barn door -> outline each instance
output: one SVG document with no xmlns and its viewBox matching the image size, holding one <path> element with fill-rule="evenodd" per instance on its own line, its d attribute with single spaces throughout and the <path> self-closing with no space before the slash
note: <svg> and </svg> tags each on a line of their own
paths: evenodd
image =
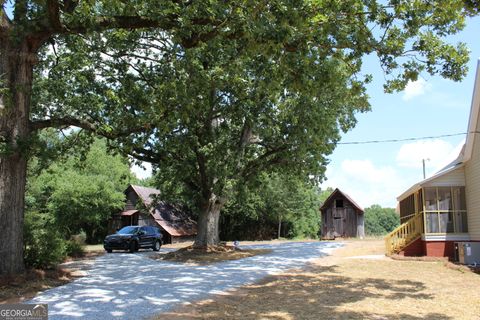
<svg viewBox="0 0 480 320">
<path fill-rule="evenodd" d="M 345 208 L 333 208 L 333 217 L 334 231 L 334 235 L 337 237 L 342 237 L 344 234 L 345 229 L 344 231 L 345 225 L 344 227 L 345 215 Z"/>
</svg>

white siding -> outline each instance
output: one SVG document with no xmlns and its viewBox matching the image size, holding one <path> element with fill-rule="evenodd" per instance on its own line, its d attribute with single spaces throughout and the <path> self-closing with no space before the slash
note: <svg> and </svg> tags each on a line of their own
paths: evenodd
<svg viewBox="0 0 480 320">
<path fill-rule="evenodd" d="M 465 186 L 465 172 L 464 167 L 460 167 L 460 168 L 454 170 L 426 183 L 421 186 L 426 187 L 441 187 L 446 186 L 444 187 L 457 186 Z"/>
<path fill-rule="evenodd" d="M 471 158 L 466 163 L 465 169 L 466 183 L 466 195 L 468 219 L 468 227 L 470 236 L 472 240 L 480 240 L 480 134 L 476 133 L 475 136 Z M 477 123 L 477 131 L 479 130 L 480 122 Z"/>
</svg>

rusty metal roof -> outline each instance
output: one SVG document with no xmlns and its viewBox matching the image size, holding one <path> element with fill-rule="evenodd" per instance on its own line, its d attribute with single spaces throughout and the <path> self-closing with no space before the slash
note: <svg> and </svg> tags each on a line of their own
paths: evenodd
<svg viewBox="0 0 480 320">
<path fill-rule="evenodd" d="M 166 231 L 173 236 L 186 236 L 195 235 L 197 232 L 197 225 L 195 221 L 178 206 L 162 201 L 154 202 L 156 196 L 160 195 L 160 191 L 157 189 L 134 185 L 130 185 L 145 205 L 150 211 L 150 213 L 158 224 Z"/>
<path fill-rule="evenodd" d="M 176 206 L 162 201 L 163 202 L 158 203 L 153 212 L 151 213 L 157 223 L 159 223 L 166 231 L 172 235 L 176 236 L 180 236 L 195 235 L 197 232 L 197 226 L 196 222 L 189 217 L 183 210 Z"/>
<path fill-rule="evenodd" d="M 157 189 L 146 187 L 134 185 L 130 185 L 134 190 L 137 195 L 142 199 L 142 201 L 147 207 L 151 205 L 154 200 L 156 196 L 160 194 L 160 191 Z"/>
</svg>

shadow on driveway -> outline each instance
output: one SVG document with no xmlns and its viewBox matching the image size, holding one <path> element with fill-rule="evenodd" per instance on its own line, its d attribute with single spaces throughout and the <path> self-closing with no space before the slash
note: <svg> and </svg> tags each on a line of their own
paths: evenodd
<svg viewBox="0 0 480 320">
<path fill-rule="evenodd" d="M 64 286 L 45 291 L 28 303 L 48 303 L 49 319 L 139 319 L 167 311 L 181 303 L 203 299 L 210 295 L 257 281 L 265 276 L 301 266 L 309 261 L 326 255 L 342 244 L 327 242 L 295 242 L 289 243 L 248 246 L 248 248 L 258 248 L 273 249 L 272 253 L 231 261 L 227 261 L 205 266 L 198 266 L 148 259 L 149 252 L 140 252 L 136 254 L 121 253 L 107 254 L 96 259 L 93 267 L 88 271 L 88 275 Z"/>
</svg>

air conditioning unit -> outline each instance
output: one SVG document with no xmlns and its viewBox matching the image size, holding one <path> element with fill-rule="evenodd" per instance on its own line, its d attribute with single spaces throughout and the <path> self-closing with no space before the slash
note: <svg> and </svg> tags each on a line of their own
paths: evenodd
<svg viewBox="0 0 480 320">
<path fill-rule="evenodd" d="M 480 242 L 455 242 L 455 251 L 458 262 L 469 265 L 480 265 Z"/>
</svg>

